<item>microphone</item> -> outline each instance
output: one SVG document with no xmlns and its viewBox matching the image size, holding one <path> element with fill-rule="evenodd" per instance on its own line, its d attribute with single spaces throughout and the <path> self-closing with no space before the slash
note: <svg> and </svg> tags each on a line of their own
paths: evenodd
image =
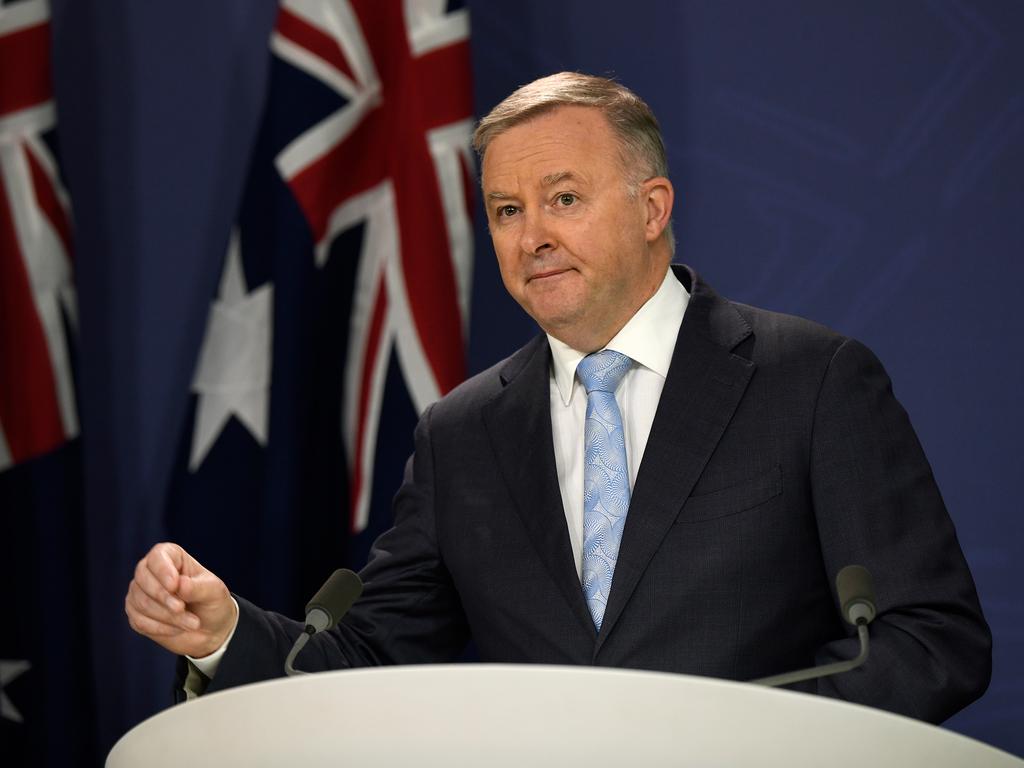
<svg viewBox="0 0 1024 768">
<path fill-rule="evenodd" d="M 842 615 L 847 622 L 857 628 L 860 650 L 856 657 L 847 661 L 840 661 L 750 681 L 750 682 L 771 687 L 781 686 L 849 671 L 863 664 L 868 656 L 868 624 L 875 618 L 877 611 L 872 578 L 867 569 L 859 565 L 848 565 L 841 569 L 836 577 L 836 588 Z"/>
<path fill-rule="evenodd" d="M 864 567 L 857 565 L 848 565 L 839 571 L 836 577 L 836 586 L 843 617 L 849 623 L 855 626 L 870 623 L 876 615 L 875 599 L 872 579 L 870 574 Z"/>
<path fill-rule="evenodd" d="M 362 593 L 363 585 L 358 575 L 347 569 L 336 569 L 306 606 L 305 625 L 303 631 L 296 640 L 285 661 L 285 673 L 290 676 L 309 673 L 294 668 L 293 662 L 311 636 L 336 625 Z"/>
</svg>

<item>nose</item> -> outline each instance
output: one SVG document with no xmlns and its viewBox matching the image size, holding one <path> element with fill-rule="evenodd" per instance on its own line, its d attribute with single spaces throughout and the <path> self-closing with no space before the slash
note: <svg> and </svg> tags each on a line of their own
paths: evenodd
<svg viewBox="0 0 1024 768">
<path fill-rule="evenodd" d="M 556 241 L 551 230 L 542 213 L 537 211 L 527 211 L 522 214 L 522 225 L 520 233 L 520 246 L 523 252 L 534 255 L 541 255 L 555 248 Z"/>
</svg>

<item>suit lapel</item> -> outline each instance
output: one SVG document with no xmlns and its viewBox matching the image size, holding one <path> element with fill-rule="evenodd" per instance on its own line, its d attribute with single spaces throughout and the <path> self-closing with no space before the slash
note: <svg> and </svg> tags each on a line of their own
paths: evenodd
<svg viewBox="0 0 1024 768">
<path fill-rule="evenodd" d="M 542 561 L 573 612 L 590 633 L 594 633 L 594 625 L 588 612 L 575 566 L 559 489 L 554 454 L 549 400 L 550 350 L 546 337 L 540 335 L 512 358 L 500 372 L 505 389 L 484 407 L 483 416 L 498 466 L 517 510 Z"/>
<path fill-rule="evenodd" d="M 595 654 L 616 623 L 647 566 L 696 483 L 738 405 L 754 371 L 755 364 L 730 352 L 737 344 L 751 334 L 749 327 L 733 306 L 697 280 L 696 275 L 676 269 L 681 280 L 694 288 L 678 335 L 675 350 L 632 495 L 609 598 Z"/>
</svg>

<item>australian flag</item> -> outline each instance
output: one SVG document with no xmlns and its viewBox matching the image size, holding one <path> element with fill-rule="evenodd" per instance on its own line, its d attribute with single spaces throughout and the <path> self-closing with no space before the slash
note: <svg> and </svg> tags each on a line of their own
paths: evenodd
<svg viewBox="0 0 1024 768">
<path fill-rule="evenodd" d="M 50 14 L 47 0 L 34 0 L 0 5 L 0 559 L 0 593 L 6 617 L 0 635 L 0 760 L 6 765 L 73 765 L 95 745 L 89 698 L 93 692 L 89 651 L 86 603 L 68 594 L 68 585 L 82 579 L 84 555 L 81 549 L 81 448 L 74 372 L 77 307 L 73 278 L 71 209 L 60 168 L 50 62 Z M 52 632 L 55 625 L 70 627 L 67 633 Z"/>
<path fill-rule="evenodd" d="M 399 482 L 417 413 L 462 380 L 472 253 L 470 199 L 474 176 L 470 146 L 472 128 L 467 14 L 439 3 L 284 1 L 269 42 L 273 55 L 266 109 L 235 231 L 231 235 L 192 385 L 194 407 L 179 456 L 171 500 L 172 538 L 195 547 L 197 557 L 220 565 L 233 588 L 262 596 L 273 607 L 295 606 L 342 558 L 347 541 L 350 563 L 362 564 L 370 540 L 390 520 L 386 508 Z"/>
<path fill-rule="evenodd" d="M 333 567 L 361 567 L 372 539 L 390 522 L 390 502 L 412 448 L 412 431 L 419 412 L 463 379 L 472 263 L 471 203 L 474 186 L 468 13 L 456 3 L 430 0 L 281 0 L 268 46 L 267 92 L 234 224 L 220 235 L 218 278 L 201 303 L 182 297 L 176 317 L 143 318 L 151 327 L 204 326 L 180 389 L 169 397 L 137 390 L 111 426 L 84 417 L 80 447 L 75 402 L 104 397 L 96 382 L 147 381 L 147 374 L 125 369 L 75 382 L 75 294 L 71 283 L 71 217 L 59 175 L 52 117 L 10 139 L 8 84 L 36 68 L 49 77 L 49 43 L 20 46 L 35 58 L 11 68 L 7 36 L 29 26 L 5 10 L 0 18 L 0 139 L 5 197 L 0 200 L 0 505 L 3 511 L 4 596 L 17 628 L 0 630 L 3 683 L 1 763 L 67 765 L 97 763 L 120 734 L 171 699 L 168 679 L 147 672 L 148 642 L 127 634 L 117 608 L 144 541 L 176 540 L 238 592 L 269 608 L 295 615 Z M 95 498 L 116 441 L 148 445 L 120 414 L 142 403 L 146 410 L 136 429 L 181 412 L 164 468 L 125 480 L 125 488 L 153 477 L 158 503 L 132 505 L 132 492 L 105 494 L 101 522 L 81 497 Z M 28 257 L 19 215 L 28 206 L 42 222 L 49 255 Z M 77 286 L 83 306 L 125 300 L 121 295 L 99 296 L 102 280 Z M 46 633 L 47 605 L 62 605 L 61 633 Z M 146 364 L 109 343 L 111 364 Z M 46 114 L 18 101 L 15 113 Z M 35 369 L 49 365 L 49 391 Z M 47 282 L 28 270 L 47 264 Z M 71 181 L 72 196 L 90 193 Z M 13 4 L 46 9 L 42 1 Z"/>
</svg>

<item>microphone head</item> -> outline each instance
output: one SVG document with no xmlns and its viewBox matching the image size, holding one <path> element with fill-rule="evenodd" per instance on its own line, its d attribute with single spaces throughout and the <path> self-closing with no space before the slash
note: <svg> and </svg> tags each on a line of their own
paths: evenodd
<svg viewBox="0 0 1024 768">
<path fill-rule="evenodd" d="M 316 608 L 322 611 L 328 615 L 328 627 L 334 626 L 349 609 L 362 593 L 363 585 L 358 575 L 349 569 L 336 569 L 306 606 L 307 615 Z"/>
<path fill-rule="evenodd" d="M 875 596 L 873 586 L 872 578 L 867 569 L 859 565 L 848 565 L 840 570 L 836 577 L 836 585 L 839 602 L 844 619 L 852 625 L 869 624 L 876 616 Z"/>
</svg>

